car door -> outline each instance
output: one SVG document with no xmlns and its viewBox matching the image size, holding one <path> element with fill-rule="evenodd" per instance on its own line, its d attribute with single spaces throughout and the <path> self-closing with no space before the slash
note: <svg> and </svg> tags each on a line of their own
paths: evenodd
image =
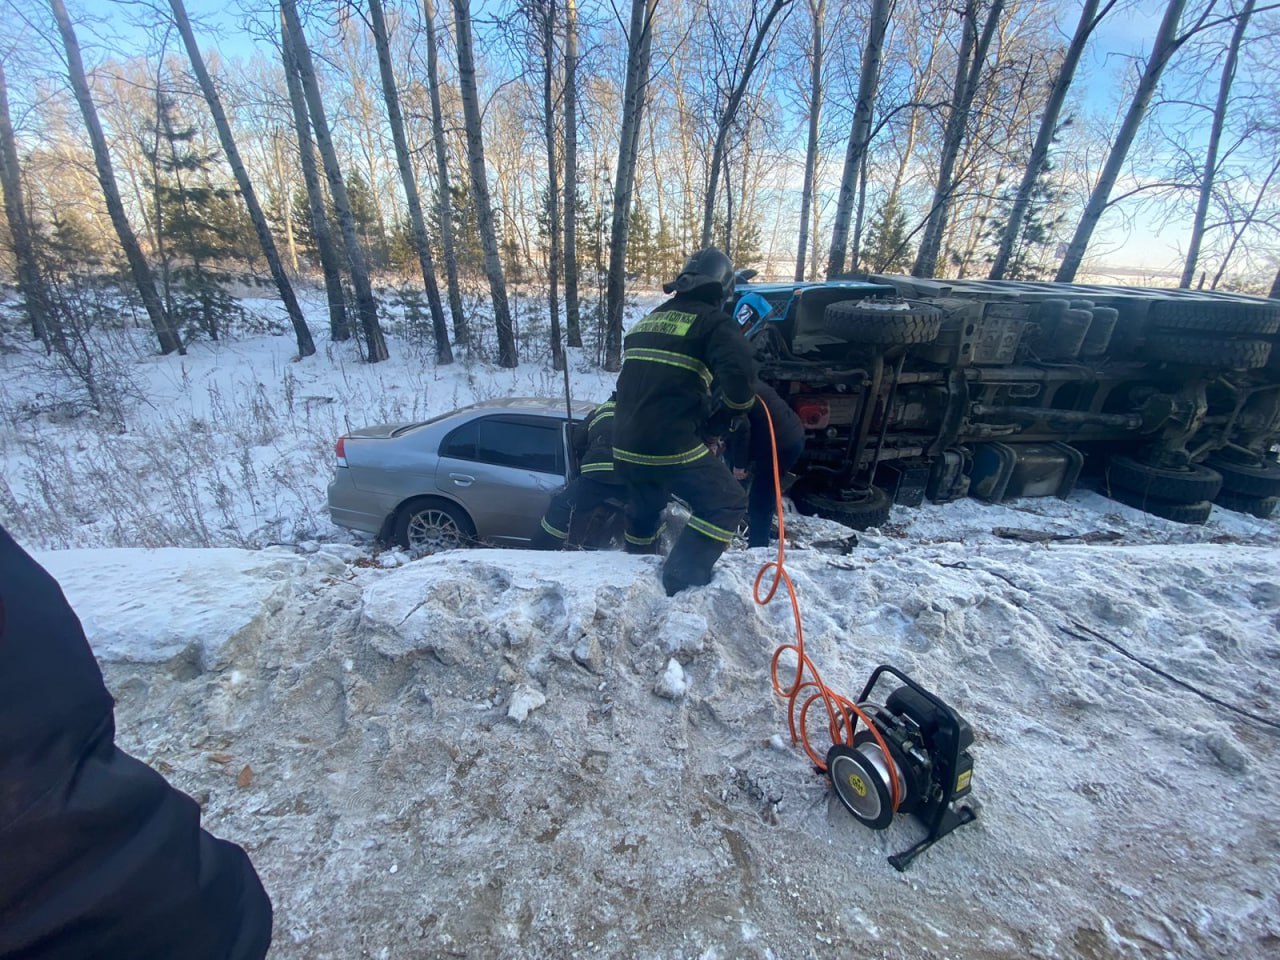
<svg viewBox="0 0 1280 960">
<path fill-rule="evenodd" d="M 479 417 L 455 428 L 441 441 L 436 481 L 438 487 L 456 498 L 469 512 L 480 539 L 500 544 L 526 542 L 536 530 L 552 494 L 564 485 L 566 464 L 562 419 L 509 413 Z"/>
</svg>

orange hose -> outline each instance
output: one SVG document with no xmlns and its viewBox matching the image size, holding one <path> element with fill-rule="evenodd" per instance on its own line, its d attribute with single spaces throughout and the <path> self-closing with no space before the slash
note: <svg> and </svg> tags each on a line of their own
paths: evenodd
<svg viewBox="0 0 1280 960">
<path fill-rule="evenodd" d="M 792 609 L 796 641 L 779 645 L 772 655 L 770 666 L 771 680 L 774 692 L 787 701 L 789 728 L 793 745 L 799 742 L 812 762 L 822 771 L 828 770 L 824 755 L 817 753 L 809 741 L 807 722 L 809 708 L 819 699 L 824 703 L 828 717 L 828 734 L 832 743 L 852 746 L 858 720 L 865 724 L 883 753 L 889 775 L 891 807 L 896 813 L 903 798 L 895 764 L 886 742 L 876 725 L 855 702 L 827 687 L 805 649 L 801 612 L 795 588 L 785 569 L 785 524 L 776 441 L 772 419 L 764 400 L 758 396 L 756 400 L 764 411 L 769 428 L 776 511 L 779 530 L 777 558 L 763 565 L 757 573 L 753 586 L 753 598 L 756 604 L 763 606 L 771 602 L 780 584 L 785 585 Z M 779 678 L 780 659 L 789 652 L 796 656 L 795 674 L 789 686 L 784 686 Z M 762 593 L 764 578 L 772 569 L 774 576 L 766 592 Z M 809 695 L 800 703 L 800 696 L 810 690 Z"/>
</svg>

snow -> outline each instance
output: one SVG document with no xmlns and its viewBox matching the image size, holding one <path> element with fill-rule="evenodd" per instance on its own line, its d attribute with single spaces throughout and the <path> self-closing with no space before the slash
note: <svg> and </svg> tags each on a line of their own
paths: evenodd
<svg viewBox="0 0 1280 960">
<path fill-rule="evenodd" d="M 76 423 L 0 419 L 0 518 L 57 578 L 83 622 L 116 700 L 120 743 L 201 802 L 208 827 L 248 848 L 277 908 L 273 959 L 369 956 L 802 958 L 835 956 L 1044 958 L 1263 957 L 1280 944 L 1280 741 L 1280 524 L 1217 509 L 1205 527 L 1175 525 L 1081 489 L 1068 498 L 898 507 L 884 529 L 857 534 L 827 521 L 789 516 L 786 568 L 797 590 L 807 652 L 830 688 L 855 697 L 876 665 L 890 662 L 945 699 L 973 726 L 977 817 L 898 873 L 885 861 L 924 832 L 907 817 L 876 833 L 851 818 L 788 732 L 787 704 L 772 688 L 769 659 L 795 632 L 785 595 L 762 607 L 751 599 L 757 571 L 775 552 L 731 548 L 708 586 L 665 597 L 657 557 L 472 549 L 413 559 L 334 529 L 320 513 L 334 430 L 536 387 L 547 371 L 356 365 L 334 353 L 291 365 L 285 337 L 257 337 L 167 360 L 141 359 L 155 412 L 130 426 L 130 447 L 201 419 L 209 430 L 163 450 L 194 471 L 190 497 L 167 477 L 87 475 L 121 439 Z M 581 364 L 574 395 L 607 396 L 607 378 Z M 41 483 L 79 482 L 60 521 Z M 808 734 L 823 752 L 825 718 L 813 714 Z M 5 412 L 23 384 L 0 377 Z M 247 453 L 235 476 L 208 464 Z M 147 518 L 186 508 L 184 525 Z M 784 652 L 778 677 L 789 683 L 796 661 Z M 292 408 L 280 391 L 285 370 L 294 380 Z"/>
</svg>

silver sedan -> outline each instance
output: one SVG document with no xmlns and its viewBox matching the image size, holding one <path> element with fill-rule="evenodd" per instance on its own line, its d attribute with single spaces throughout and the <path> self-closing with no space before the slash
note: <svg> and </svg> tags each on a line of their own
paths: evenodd
<svg viewBox="0 0 1280 960">
<path fill-rule="evenodd" d="M 564 485 L 574 462 L 569 427 L 594 409 L 594 403 L 574 403 L 572 421 L 562 400 L 510 398 L 477 403 L 424 422 L 377 425 L 354 431 L 337 440 L 335 474 L 328 488 L 328 508 L 335 524 L 371 533 L 416 553 L 427 553 L 480 541 L 503 546 L 528 545 L 554 492 Z"/>
</svg>

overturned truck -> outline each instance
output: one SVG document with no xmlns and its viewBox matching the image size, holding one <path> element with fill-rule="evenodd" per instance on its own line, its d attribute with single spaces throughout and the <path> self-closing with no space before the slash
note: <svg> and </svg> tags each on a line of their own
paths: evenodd
<svg viewBox="0 0 1280 960">
<path fill-rule="evenodd" d="M 888 521 L 893 503 L 915 505 L 972 496 L 994 502 L 1017 497 L 1067 495 L 1083 477 L 1110 498 L 1170 520 L 1204 524 L 1215 505 L 1265 518 L 1271 516 L 1280 497 L 1280 467 L 1275 454 L 1280 428 L 1280 301 L 1213 292 L 1008 281 L 941 281 L 874 275 L 863 278 L 808 284 L 738 284 L 732 310 L 753 345 L 761 376 L 786 398 L 805 424 L 806 442 L 792 494 L 798 508 L 862 529 Z"/>
</svg>

